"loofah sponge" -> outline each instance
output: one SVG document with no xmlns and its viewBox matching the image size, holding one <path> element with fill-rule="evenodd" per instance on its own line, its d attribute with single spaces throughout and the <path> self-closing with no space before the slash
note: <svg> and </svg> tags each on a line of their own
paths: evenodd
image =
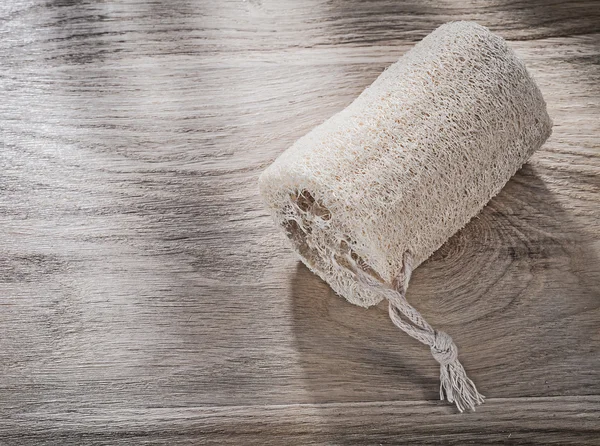
<svg viewBox="0 0 600 446">
<path fill-rule="evenodd" d="M 342 296 L 352 303 L 366 307 L 388 299 L 392 321 L 410 335 L 430 346 L 441 367 L 442 384 L 441 397 L 455 402 L 460 410 L 481 403 L 483 399 L 458 362 L 455 346 L 448 335 L 429 326 L 405 298 L 410 273 L 482 209 L 550 135 L 552 126 L 542 95 L 522 63 L 504 41 L 484 27 L 470 22 L 453 22 L 439 27 L 380 75 L 353 103 L 298 140 L 266 169 L 259 178 L 260 193 L 278 226 L 284 230 L 303 262 Z"/>
</svg>

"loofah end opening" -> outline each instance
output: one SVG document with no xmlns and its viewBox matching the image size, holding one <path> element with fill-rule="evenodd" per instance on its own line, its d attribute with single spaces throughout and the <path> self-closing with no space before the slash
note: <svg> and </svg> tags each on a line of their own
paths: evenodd
<svg viewBox="0 0 600 446">
<path fill-rule="evenodd" d="M 291 241 L 305 264 L 330 284 L 334 290 L 354 303 L 363 306 L 373 305 L 378 300 L 372 296 L 368 290 L 364 290 L 355 280 L 354 272 L 357 267 L 378 281 L 383 282 L 382 278 L 352 247 L 352 240 L 349 235 L 336 232 L 331 224 L 332 214 L 330 210 L 308 190 L 304 189 L 289 194 L 289 200 L 283 213 L 285 217 L 281 222 L 287 236 Z"/>
</svg>

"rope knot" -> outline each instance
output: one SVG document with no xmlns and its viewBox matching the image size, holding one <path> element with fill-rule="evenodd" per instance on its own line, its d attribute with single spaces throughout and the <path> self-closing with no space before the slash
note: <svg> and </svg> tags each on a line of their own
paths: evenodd
<svg viewBox="0 0 600 446">
<path fill-rule="evenodd" d="M 410 336 L 426 345 L 430 346 L 432 354 L 440 365 L 440 399 L 455 403 L 460 413 L 467 408 L 475 409 L 476 405 L 483 403 L 484 396 L 479 394 L 474 384 L 468 377 L 462 365 L 459 361 L 457 347 L 450 336 L 445 332 L 436 330 L 422 317 L 420 313 L 409 304 L 405 297 L 407 285 L 412 269 L 412 261 L 410 253 L 406 251 L 404 257 L 404 263 L 403 270 L 396 281 L 390 285 L 379 281 L 359 268 L 353 269 L 358 281 L 375 291 L 379 293 L 389 301 L 389 315 L 393 323 Z"/>
<path fill-rule="evenodd" d="M 458 355 L 457 347 L 450 336 L 446 332 L 435 330 L 435 336 L 433 345 L 431 347 L 432 356 L 443 366 L 451 364 L 457 361 Z"/>
</svg>

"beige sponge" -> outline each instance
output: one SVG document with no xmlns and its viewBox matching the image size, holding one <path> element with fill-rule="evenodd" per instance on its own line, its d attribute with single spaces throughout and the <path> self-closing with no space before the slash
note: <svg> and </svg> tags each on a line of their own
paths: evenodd
<svg viewBox="0 0 600 446">
<path fill-rule="evenodd" d="M 484 27 L 468 22 L 453 22 L 440 27 L 417 44 L 397 62 L 389 67 L 346 108 L 309 132 L 278 157 L 259 177 L 260 192 L 278 226 L 284 230 L 303 262 L 341 295 L 354 304 L 369 307 L 383 299 L 398 300 L 390 311 L 402 314 L 410 307 L 403 299 L 410 271 L 419 265 L 482 209 L 550 135 L 552 125 L 541 93 L 524 66 L 504 40 Z M 400 328 L 434 348 L 437 331 L 432 329 L 427 340 Z M 389 290 L 400 295 L 390 299 Z M 416 323 L 418 329 L 427 331 L 422 324 Z M 468 400 L 463 407 L 473 407 Z"/>
</svg>

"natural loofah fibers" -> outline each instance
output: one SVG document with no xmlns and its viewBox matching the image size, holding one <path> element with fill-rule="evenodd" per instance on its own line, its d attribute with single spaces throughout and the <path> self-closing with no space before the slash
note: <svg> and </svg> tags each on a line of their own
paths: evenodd
<svg viewBox="0 0 600 446">
<path fill-rule="evenodd" d="M 431 347 L 433 355 L 441 365 L 441 397 L 455 402 L 460 411 L 484 401 L 457 359 L 457 348 L 447 334 L 433 329 L 404 298 L 410 273 L 482 209 L 550 135 L 552 125 L 540 92 L 523 64 L 502 39 L 483 27 L 469 22 L 454 22 L 442 26 L 421 41 L 398 61 L 387 69 L 349 106 L 301 138 L 275 160 L 259 177 L 260 191 L 274 219 L 291 240 L 302 261 L 341 295 L 354 304 L 367 307 L 388 298 L 392 321 L 410 335 Z"/>
</svg>

